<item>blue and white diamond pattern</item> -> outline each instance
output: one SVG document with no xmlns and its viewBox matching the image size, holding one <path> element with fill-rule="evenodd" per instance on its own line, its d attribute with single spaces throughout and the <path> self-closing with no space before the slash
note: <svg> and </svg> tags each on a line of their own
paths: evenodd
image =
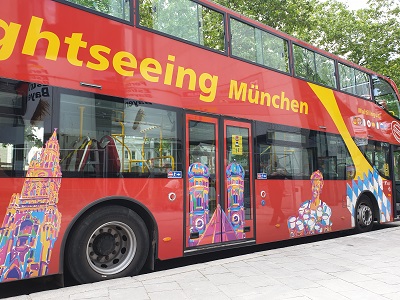
<svg viewBox="0 0 400 300">
<path fill-rule="evenodd" d="M 361 193 L 368 190 L 374 195 L 377 200 L 379 208 L 380 214 L 380 222 L 387 222 L 391 220 L 391 204 L 388 198 L 383 191 L 383 181 L 377 170 L 374 168 L 372 173 L 370 170 L 367 177 L 364 173 L 364 177 L 362 180 L 359 176 L 357 180 L 353 180 L 351 186 L 347 183 L 347 206 L 352 216 L 352 226 L 355 227 L 355 207 L 357 200 Z"/>
</svg>

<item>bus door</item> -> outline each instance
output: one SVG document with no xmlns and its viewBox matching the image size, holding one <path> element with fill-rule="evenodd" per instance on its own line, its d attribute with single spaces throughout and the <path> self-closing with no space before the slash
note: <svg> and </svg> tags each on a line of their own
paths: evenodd
<svg viewBox="0 0 400 300">
<path fill-rule="evenodd" d="M 195 248 L 215 244 L 225 244 L 245 242 L 254 237 L 252 210 L 252 186 L 250 178 L 252 163 L 251 134 L 251 127 L 249 123 L 226 120 L 222 118 L 199 115 L 186 115 L 186 122 L 186 239 L 186 248 Z"/>
<path fill-rule="evenodd" d="M 394 190 L 393 194 L 394 200 L 394 204 L 396 208 L 394 213 L 394 217 L 399 217 L 400 213 L 400 146 L 393 146 L 393 152 L 392 150 L 393 156 L 393 167 L 394 165 L 393 172 L 393 184 Z"/>
</svg>

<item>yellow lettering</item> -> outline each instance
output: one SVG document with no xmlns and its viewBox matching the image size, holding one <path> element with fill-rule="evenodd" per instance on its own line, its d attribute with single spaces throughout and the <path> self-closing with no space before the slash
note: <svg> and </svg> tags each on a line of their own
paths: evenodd
<svg viewBox="0 0 400 300">
<path fill-rule="evenodd" d="M 269 93 L 265 92 L 261 92 L 261 94 L 260 105 L 264 105 L 264 102 L 266 106 L 270 106 L 271 104 L 271 97 Z M 265 100 L 266 98 L 266 102 Z"/>
<path fill-rule="evenodd" d="M 187 75 L 189 76 L 189 82 L 188 89 L 194 91 L 196 86 L 196 74 L 194 70 L 187 68 L 189 69 L 186 69 L 182 67 L 178 67 L 178 72 L 176 82 L 176 87 L 182 88 L 183 86 L 184 77 Z"/>
<path fill-rule="evenodd" d="M 110 54 L 111 50 L 110 48 L 100 45 L 93 45 L 90 49 L 90 53 L 92 57 L 93 58 L 98 62 L 96 63 L 88 61 L 87 63 L 87 67 L 91 69 L 99 71 L 103 71 L 107 69 L 109 66 L 109 60 L 101 54 L 102 52 L 106 54 Z"/>
<path fill-rule="evenodd" d="M 292 111 L 297 113 L 299 110 L 299 102 L 297 100 L 293 99 L 291 102 L 291 109 Z"/>
<path fill-rule="evenodd" d="M 143 78 L 151 82 L 157 82 L 159 81 L 159 75 L 162 74 L 162 70 L 161 65 L 156 59 L 150 58 L 144 58 L 140 65 L 140 72 Z M 153 76 L 148 73 L 152 73 L 158 75 L 158 76 Z"/>
<path fill-rule="evenodd" d="M 172 80 L 174 69 L 174 64 L 168 63 L 167 64 L 165 72 L 164 84 L 166 85 L 170 85 L 172 84 Z M 175 62 L 175 56 L 171 55 L 168 55 L 168 60 L 172 62 Z"/>
<path fill-rule="evenodd" d="M 274 95 L 273 97 L 272 95 L 272 104 L 274 108 L 280 108 L 279 103 L 278 105 L 276 101 L 281 99 L 280 98 L 278 95 Z"/>
<path fill-rule="evenodd" d="M 290 108 L 290 101 L 289 99 L 285 97 L 285 92 L 282 92 L 281 95 L 281 106 L 280 104 L 281 109 L 284 109 L 289 110 Z"/>
<path fill-rule="evenodd" d="M 0 26 L 4 31 L 4 35 L 0 40 L 0 61 L 3 60 L 7 60 L 11 55 L 14 49 L 16 42 L 21 26 L 22 25 L 10 22 L 9 26 L 5 21 L 4 21 L 0 19 Z"/>
<path fill-rule="evenodd" d="M 45 57 L 50 60 L 57 60 L 60 46 L 60 41 L 57 35 L 52 32 L 48 31 L 41 31 L 42 26 L 43 22 L 43 19 L 33 16 L 30 23 L 24 44 L 23 46 L 22 53 L 28 55 L 33 56 L 35 52 L 38 43 L 40 39 L 46 39 L 48 42 L 48 46 Z"/>
<path fill-rule="evenodd" d="M 306 114 L 307 116 L 309 108 L 308 107 L 308 103 L 306 102 L 302 102 L 301 100 L 300 105 L 300 113 L 302 114 Z"/>
<path fill-rule="evenodd" d="M 249 90 L 248 97 L 249 103 L 256 104 L 258 104 L 259 100 L 259 94 L 258 85 L 256 85 L 252 84 L 250 89 Z"/>
<path fill-rule="evenodd" d="M 73 33 L 70 38 L 68 37 L 65 38 L 65 43 L 69 45 L 67 52 L 67 60 L 73 65 L 78 66 L 82 66 L 83 62 L 83 61 L 79 60 L 78 57 L 79 49 L 82 48 L 86 48 L 87 46 L 87 42 L 82 41 L 82 38 L 83 34 L 81 33 Z"/>
<path fill-rule="evenodd" d="M 204 73 L 200 75 L 199 80 L 199 86 L 202 93 L 199 98 L 201 100 L 205 102 L 213 102 L 215 99 L 217 89 L 218 81 L 218 76 L 211 76 L 213 75 L 206 73 Z"/>
<path fill-rule="evenodd" d="M 131 53 L 123 51 L 119 51 L 121 52 L 117 52 L 113 58 L 113 66 L 117 73 L 118 73 L 123 76 L 133 76 L 134 72 L 135 71 L 131 69 L 137 69 L 137 61 L 136 59 Z"/>
<path fill-rule="evenodd" d="M 239 100 L 246 101 L 247 93 L 247 84 L 242 82 L 238 90 L 238 82 L 235 80 L 231 80 L 230 84 L 229 97 L 231 99 Z"/>
</svg>

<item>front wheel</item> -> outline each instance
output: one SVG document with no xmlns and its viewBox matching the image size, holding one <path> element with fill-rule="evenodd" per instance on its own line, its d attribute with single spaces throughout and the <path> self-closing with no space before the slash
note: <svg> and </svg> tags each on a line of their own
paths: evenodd
<svg viewBox="0 0 400 300">
<path fill-rule="evenodd" d="M 368 197 L 364 196 L 360 198 L 356 207 L 356 230 L 359 232 L 366 232 L 372 229 L 374 221 L 374 213 L 372 204 L 371 200 Z"/>
<path fill-rule="evenodd" d="M 81 283 L 93 282 L 102 280 L 135 275 L 140 271 L 146 260 L 149 249 L 149 238 L 147 229 L 143 220 L 133 211 L 127 208 L 118 206 L 108 206 L 95 210 L 85 217 L 77 224 L 67 245 L 66 254 L 66 263 L 71 276 Z"/>
</svg>

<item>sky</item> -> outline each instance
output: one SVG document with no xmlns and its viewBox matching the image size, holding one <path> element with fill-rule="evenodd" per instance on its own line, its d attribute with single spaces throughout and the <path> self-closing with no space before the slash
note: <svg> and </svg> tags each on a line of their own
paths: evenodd
<svg viewBox="0 0 400 300">
<path fill-rule="evenodd" d="M 349 7 L 349 9 L 355 10 L 368 7 L 367 4 L 367 0 L 339 0 L 339 1 L 344 3 L 345 4 Z"/>
</svg>

